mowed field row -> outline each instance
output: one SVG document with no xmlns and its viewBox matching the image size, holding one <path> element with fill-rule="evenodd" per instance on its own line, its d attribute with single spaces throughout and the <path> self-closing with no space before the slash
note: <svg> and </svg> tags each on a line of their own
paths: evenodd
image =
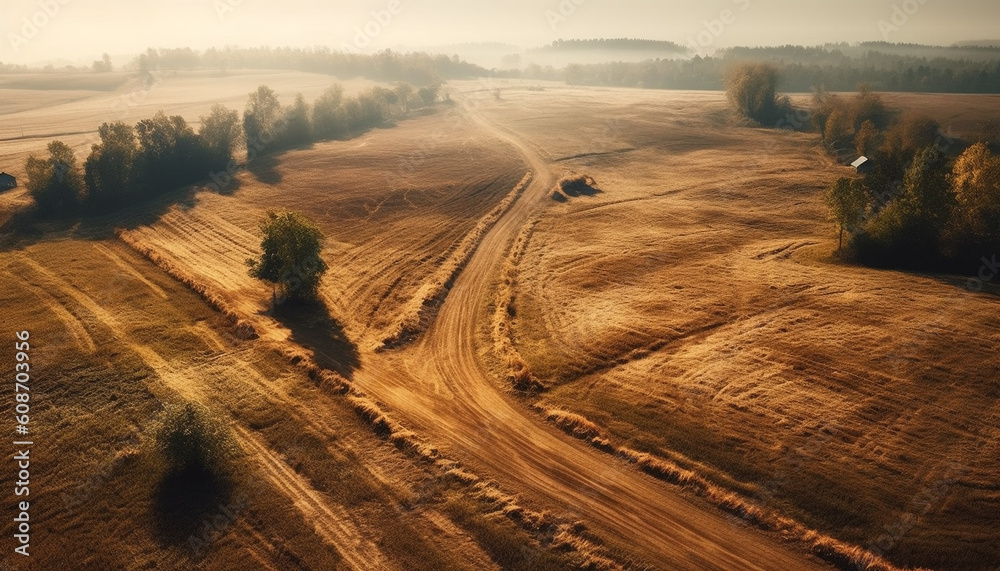
<svg viewBox="0 0 1000 571">
<path fill-rule="evenodd" d="M 480 139 L 468 124 L 449 116 L 407 121 L 390 130 L 373 132 L 351 141 L 319 143 L 311 149 L 263 159 L 240 176 L 234 196 L 204 192 L 196 194 L 197 207 L 174 206 L 156 222 L 124 231 L 122 237 L 139 248 L 153 252 L 164 262 L 203 285 L 248 316 L 266 310 L 271 302 L 269 288 L 247 276 L 245 260 L 255 255 L 260 241 L 258 225 L 267 210 L 295 210 L 315 221 L 327 237 L 324 254 L 330 266 L 321 294 L 331 313 L 355 343 L 374 343 L 393 326 L 403 308 L 422 292 L 464 237 L 523 177 L 525 170 L 516 153 Z"/>
</svg>

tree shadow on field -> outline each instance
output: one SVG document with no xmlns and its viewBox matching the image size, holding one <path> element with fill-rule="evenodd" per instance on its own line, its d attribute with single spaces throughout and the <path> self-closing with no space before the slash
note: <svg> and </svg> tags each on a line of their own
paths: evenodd
<svg viewBox="0 0 1000 571">
<path fill-rule="evenodd" d="M 160 481 L 154 491 L 153 504 L 156 536 L 164 545 L 177 545 L 185 543 L 192 536 L 201 536 L 207 522 L 220 511 L 220 507 L 230 503 L 233 495 L 234 485 L 229 479 L 213 473 L 203 466 L 193 465 L 178 469 L 169 470 Z"/>
<path fill-rule="evenodd" d="M 268 185 L 277 185 L 282 181 L 283 177 L 277 169 L 280 162 L 277 156 L 270 155 L 255 158 L 246 163 L 246 168 L 258 181 Z"/>
<path fill-rule="evenodd" d="M 332 316 L 326 304 L 321 301 L 286 300 L 275 307 L 271 315 L 291 331 L 293 342 L 313 352 L 316 364 L 323 368 L 334 371 L 348 379 L 352 379 L 354 371 L 360 367 L 360 358 L 357 347 L 347 336 L 341 323 Z"/>
<path fill-rule="evenodd" d="M 995 275 L 991 278 L 987 280 L 982 279 L 971 273 L 965 276 L 959 275 L 930 275 L 931 278 L 939 282 L 968 292 L 989 295 L 996 297 L 1000 297 L 1000 275 Z"/>
<path fill-rule="evenodd" d="M 0 252 L 20 250 L 32 245 L 48 241 L 64 239 L 101 241 L 115 238 L 117 230 L 129 230 L 155 223 L 173 207 L 190 208 L 195 205 L 197 193 L 204 188 L 199 184 L 185 186 L 103 214 L 92 214 L 85 216 L 39 217 L 34 207 L 30 206 L 11 213 L 0 227 Z"/>
</svg>

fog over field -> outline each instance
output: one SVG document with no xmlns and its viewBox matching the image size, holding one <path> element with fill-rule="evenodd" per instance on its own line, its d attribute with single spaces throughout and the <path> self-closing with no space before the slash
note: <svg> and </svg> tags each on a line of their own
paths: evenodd
<svg viewBox="0 0 1000 571">
<path fill-rule="evenodd" d="M 685 45 L 706 30 L 714 33 L 704 49 L 742 45 L 811 45 L 831 42 L 884 41 L 946 45 L 965 40 L 997 39 L 996 21 L 1000 21 L 1000 4 L 990 0 L 845 0 L 840 2 L 788 0 L 513 0 L 501 2 L 450 0 L 370 0 L 356 1 L 288 0 L 277 4 L 256 0 L 179 0 L 171 3 L 118 0 L 6 0 L 0 8 L 0 30 L 4 37 L 0 62 L 24 64 L 52 61 L 86 64 L 106 51 L 116 59 L 152 46 L 205 48 L 229 45 L 254 46 L 347 46 L 364 51 L 500 41 L 526 48 L 547 44 L 560 38 L 629 37 L 670 40 Z M 733 12 L 723 30 L 711 26 L 726 10 Z M 381 22 L 373 14 L 384 13 Z"/>
<path fill-rule="evenodd" d="M 0 571 L 35 569 L 506 571 L 1000 571 L 1000 105 L 1000 4 L 995 0 L 362 0 L 175 0 L 4 0 L 0 6 L 0 379 L 0 438 L 10 438 L 0 469 Z"/>
</svg>

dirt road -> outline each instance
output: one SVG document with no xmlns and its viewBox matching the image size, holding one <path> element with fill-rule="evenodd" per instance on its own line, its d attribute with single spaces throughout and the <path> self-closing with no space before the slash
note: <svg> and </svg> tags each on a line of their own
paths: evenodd
<svg viewBox="0 0 1000 571">
<path fill-rule="evenodd" d="M 354 379 L 359 388 L 388 407 L 394 416 L 446 449 L 448 455 L 466 464 L 480 475 L 498 482 L 506 491 L 518 494 L 534 507 L 581 519 L 593 532 L 661 569 L 819 569 L 824 567 L 778 540 L 711 509 L 698 506 L 674 488 L 645 475 L 614 458 L 559 433 L 503 393 L 489 377 L 480 360 L 477 339 L 483 308 L 510 242 L 533 213 L 537 212 L 546 200 L 556 176 L 544 159 L 516 134 L 483 119 L 467 101 L 462 105 L 487 135 L 499 138 L 519 149 L 535 174 L 533 181 L 519 201 L 490 230 L 455 283 L 431 327 L 416 345 L 405 350 L 366 356 Z"/>
</svg>

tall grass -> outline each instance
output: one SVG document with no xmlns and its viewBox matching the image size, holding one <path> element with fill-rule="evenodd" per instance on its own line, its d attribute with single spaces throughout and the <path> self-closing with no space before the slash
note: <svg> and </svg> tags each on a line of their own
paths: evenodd
<svg viewBox="0 0 1000 571">
<path fill-rule="evenodd" d="M 505 368 L 507 379 L 516 390 L 544 389 L 544 384 L 533 375 L 530 368 L 513 343 L 513 326 L 516 315 L 515 302 L 515 294 L 519 265 L 529 244 L 537 219 L 528 223 L 516 237 L 502 269 L 495 295 L 495 306 L 491 321 L 492 325 L 493 351 Z"/>
</svg>

